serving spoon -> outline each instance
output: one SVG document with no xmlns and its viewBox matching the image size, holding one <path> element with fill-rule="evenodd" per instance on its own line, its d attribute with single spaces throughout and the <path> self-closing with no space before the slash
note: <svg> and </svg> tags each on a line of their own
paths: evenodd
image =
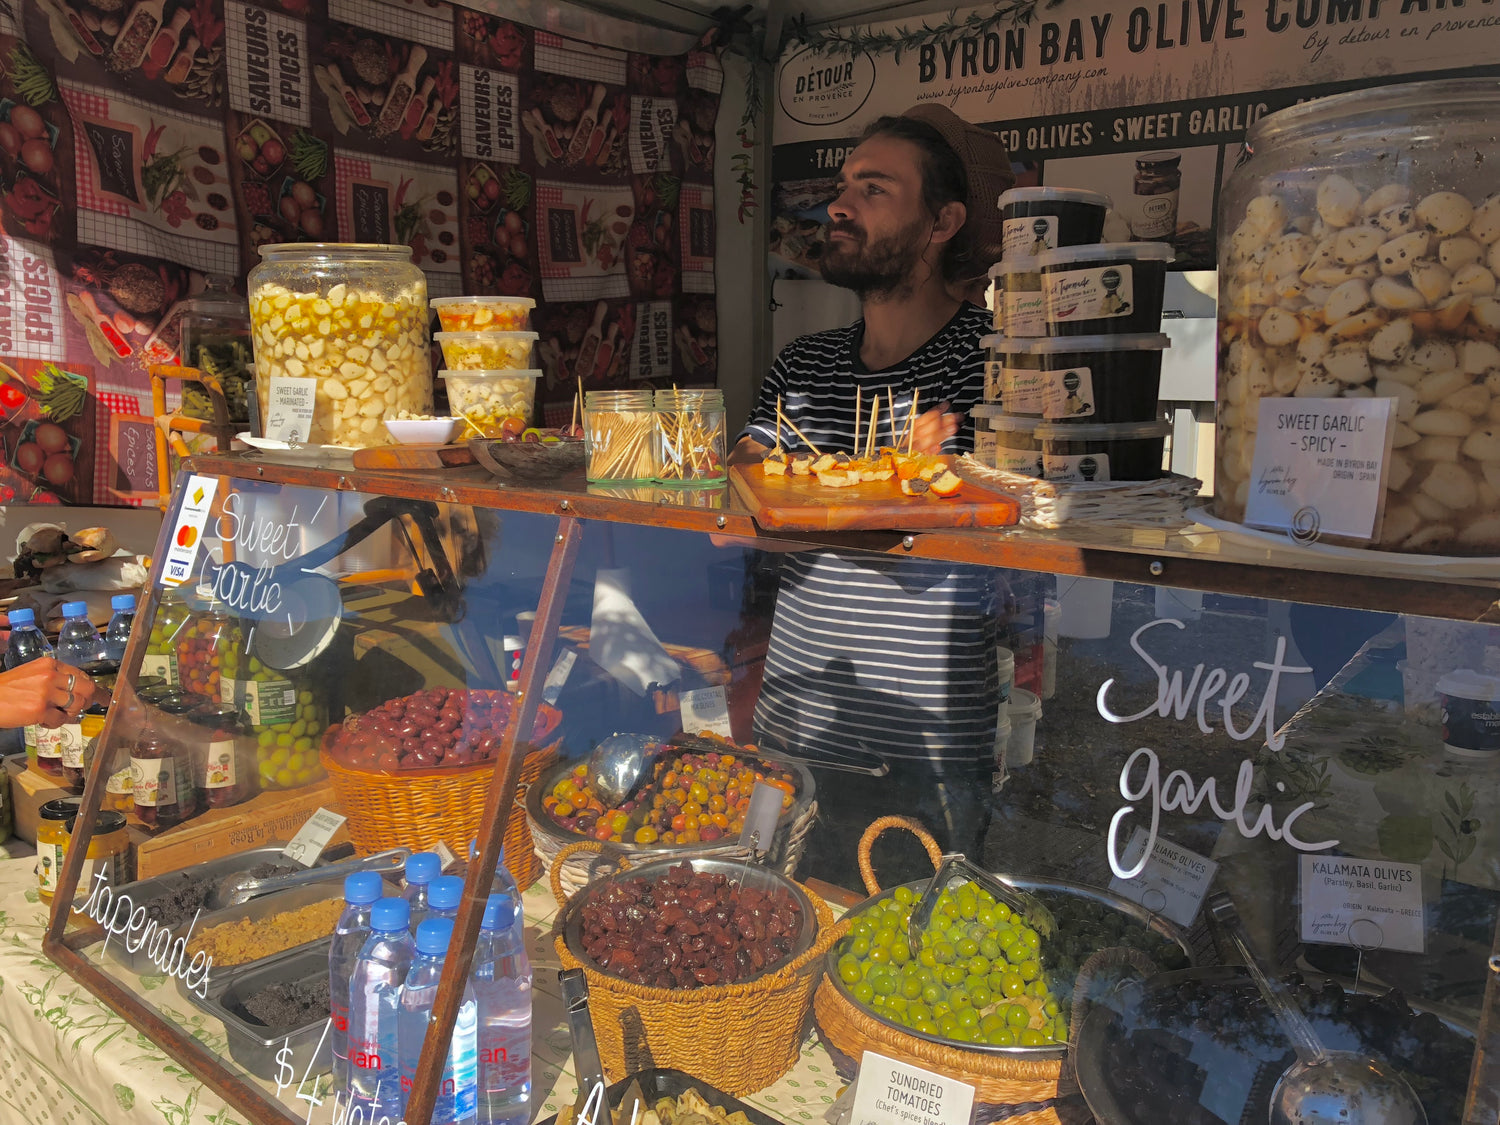
<svg viewBox="0 0 1500 1125">
<path fill-rule="evenodd" d="M 1327 1050 L 1282 980 L 1268 975 L 1251 949 L 1242 922 L 1228 894 L 1218 893 L 1209 900 L 1209 912 L 1231 940 L 1259 990 L 1291 1041 L 1298 1058 L 1279 1078 L 1270 1096 L 1269 1125 L 1427 1125 L 1427 1116 L 1413 1089 L 1400 1074 L 1376 1059 L 1359 1053 Z"/>
</svg>

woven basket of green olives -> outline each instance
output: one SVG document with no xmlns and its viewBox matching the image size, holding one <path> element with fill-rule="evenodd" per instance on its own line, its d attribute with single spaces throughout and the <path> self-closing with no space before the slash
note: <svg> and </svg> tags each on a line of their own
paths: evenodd
<svg viewBox="0 0 1500 1125">
<path fill-rule="evenodd" d="M 890 1027 L 937 1044 L 969 1050 L 1044 1059 L 1063 1056 L 1068 1040 L 1071 996 L 1078 969 L 1099 949 L 1117 947 L 1139 948 L 1165 969 L 1191 965 L 1190 946 L 1174 925 L 1109 892 L 1061 881 L 1000 876 L 1004 885 L 1028 896 L 1046 917 L 1030 918 L 972 880 L 943 888 L 918 947 L 908 937 L 908 923 L 927 884 L 913 883 L 886 889 L 856 908 L 848 934 L 827 954 L 827 974 L 844 998 Z"/>
</svg>

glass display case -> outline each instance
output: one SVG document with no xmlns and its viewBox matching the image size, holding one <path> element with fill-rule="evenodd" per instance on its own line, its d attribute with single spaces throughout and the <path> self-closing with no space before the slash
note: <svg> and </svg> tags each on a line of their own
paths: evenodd
<svg viewBox="0 0 1500 1125">
<path fill-rule="evenodd" d="M 1235 952 L 1237 934 L 1293 996 L 1329 1047 L 1369 1054 L 1412 1086 L 1433 1125 L 1496 1119 L 1495 961 L 1500 903 L 1499 631 L 1490 624 L 1500 578 L 1188 528 L 880 532 L 766 537 L 730 489 L 613 488 L 567 479 L 550 488 L 503 488 L 475 469 L 378 473 L 209 456 L 177 479 L 142 616 L 92 759 L 79 824 L 90 824 L 124 770 L 134 779 L 128 816 L 141 881 L 113 886 L 75 834 L 60 876 L 46 953 L 254 1121 L 339 1121 L 324 1016 L 274 1028 L 243 1008 L 251 986 L 327 980 L 327 941 L 343 902 L 337 878 L 230 904 L 239 875 L 274 876 L 290 833 L 319 805 L 339 811 L 358 854 L 446 848 L 466 882 L 405 1121 L 428 1121 L 497 862 L 520 884 L 533 965 L 531 1121 L 575 1102 L 558 966 L 585 963 L 608 1081 L 646 1064 L 684 1069 L 774 1118 L 811 1121 L 825 1109 L 778 1084 L 808 1061 L 845 1081 L 868 1049 L 974 1085 L 980 1120 L 1259 1122 L 1294 1052 Z M 730 931 L 718 960 L 642 935 L 625 963 L 572 903 L 612 870 L 690 854 L 767 868 L 769 885 L 803 894 L 792 939 L 766 956 Z M 620 735 L 644 736 L 643 787 L 612 794 L 598 775 Z M 940 851 L 969 858 L 934 910 L 918 901 Z M 699 986 L 750 1011 L 715 1021 L 680 998 Z M 296 812 L 293 828 L 252 852 L 253 826 Z M 775 792 L 767 816 L 752 806 L 756 780 Z M 654 1022 L 657 1007 L 693 1028 Z"/>
</svg>

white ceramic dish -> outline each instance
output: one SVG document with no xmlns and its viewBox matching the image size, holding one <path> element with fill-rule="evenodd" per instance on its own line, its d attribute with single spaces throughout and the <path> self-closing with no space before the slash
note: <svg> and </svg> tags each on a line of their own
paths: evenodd
<svg viewBox="0 0 1500 1125">
<path fill-rule="evenodd" d="M 427 419 L 386 419 L 384 425 L 393 438 L 401 444 L 446 444 L 453 440 L 463 423 L 462 419 L 451 417 L 442 417 Z"/>
</svg>

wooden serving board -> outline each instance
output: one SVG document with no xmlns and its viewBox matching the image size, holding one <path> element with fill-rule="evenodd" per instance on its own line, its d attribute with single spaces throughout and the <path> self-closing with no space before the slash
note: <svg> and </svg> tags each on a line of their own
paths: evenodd
<svg viewBox="0 0 1500 1125">
<path fill-rule="evenodd" d="M 466 444 L 399 444 L 355 450 L 352 463 L 356 469 L 385 470 L 420 469 L 457 467 L 475 464 L 475 456 Z"/>
<path fill-rule="evenodd" d="M 860 530 L 925 530 L 971 527 L 999 527 L 1017 524 L 1020 514 L 1020 502 L 1005 493 L 990 491 L 966 482 L 957 495 L 949 498 L 903 495 L 896 480 L 863 483 L 843 488 L 826 487 L 810 476 L 766 476 L 758 465 L 736 465 L 729 468 L 730 481 L 739 499 L 750 509 L 757 524 L 767 530 L 810 531 Z"/>
</svg>

